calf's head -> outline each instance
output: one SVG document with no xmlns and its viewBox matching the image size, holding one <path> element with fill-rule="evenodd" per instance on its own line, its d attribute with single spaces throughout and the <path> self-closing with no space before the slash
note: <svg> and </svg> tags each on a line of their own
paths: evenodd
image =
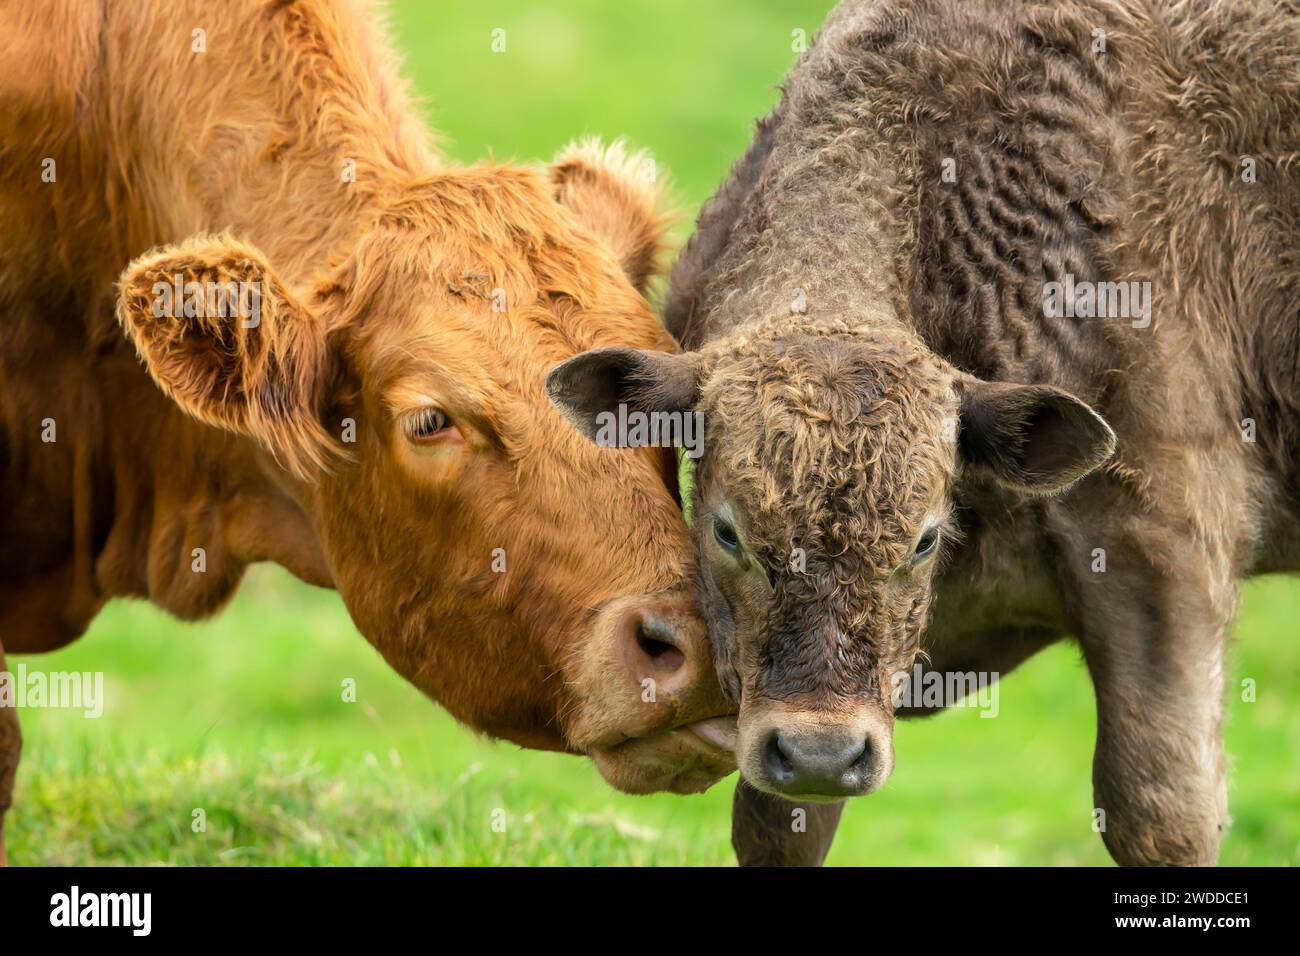
<svg viewBox="0 0 1300 956">
<path fill-rule="evenodd" d="M 693 532 L 701 591 L 722 685 L 740 707 L 737 759 L 744 777 L 761 789 L 797 797 L 831 799 L 875 791 L 891 773 L 895 692 L 918 655 L 936 571 L 960 537 L 952 511 L 956 486 L 963 479 L 994 481 L 1022 493 L 1051 495 L 1098 467 L 1113 451 L 1114 436 L 1104 421 L 1086 405 L 1058 388 L 985 382 L 959 373 L 902 331 L 834 325 L 791 330 L 778 325 L 753 327 L 690 355 L 672 355 L 612 348 L 575 357 L 554 372 L 570 420 L 590 435 L 595 413 L 622 405 L 649 412 L 700 411 L 704 422 L 704 452 L 695 469 Z"/>
<path fill-rule="evenodd" d="M 575 436 L 546 401 L 543 378 L 553 364 L 586 348 L 617 343 L 649 350 L 673 347 L 637 290 L 648 278 L 661 236 L 651 191 L 622 153 L 583 148 L 565 155 L 545 174 L 509 166 L 449 170 L 397 188 L 340 261 L 289 282 L 258 249 L 227 237 L 198 237 L 138 258 L 122 276 L 118 316 L 159 387 L 189 415 L 258 444 L 267 470 L 301 507 L 312 545 L 319 548 L 358 627 L 398 671 L 473 727 L 526 746 L 589 753 L 612 784 L 628 791 L 701 790 L 735 767 L 733 754 L 718 744 L 716 719 L 735 711 L 715 682 L 707 636 L 689 580 L 690 542 L 677 502 L 674 462 L 663 451 L 644 449 L 607 455 Z M 220 287 L 241 291 L 254 309 L 219 315 Z"/>
</svg>

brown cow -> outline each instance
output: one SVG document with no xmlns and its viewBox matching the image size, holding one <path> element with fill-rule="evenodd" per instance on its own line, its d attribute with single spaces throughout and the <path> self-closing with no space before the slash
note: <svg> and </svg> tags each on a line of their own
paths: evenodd
<svg viewBox="0 0 1300 956">
<path fill-rule="evenodd" d="M 628 791 L 698 791 L 735 766 L 699 723 L 734 710 L 721 696 L 687 580 L 689 542 L 676 499 L 674 459 L 663 451 L 603 454 L 573 434 L 544 398 L 544 371 L 565 357 L 600 344 L 673 348 L 638 291 L 652 273 L 663 235 L 653 189 L 637 157 L 589 146 L 569 150 L 547 170 L 495 165 L 455 168 L 439 160 L 407 102 L 388 49 L 353 2 L 101 2 L 32 0 L 0 7 L 0 462 L 0 655 L 54 649 L 76 638 L 111 596 L 143 596 L 185 620 L 212 614 L 230 598 L 249 562 L 276 561 L 310 584 L 338 588 L 358 627 L 396 669 L 467 724 L 526 746 L 591 754 L 610 783 Z M 0 820 L 10 802 L 19 749 L 17 712 L 0 708 Z"/>
<path fill-rule="evenodd" d="M 1096 690 L 1095 807 L 1079 809 L 1080 829 L 1094 824 L 1120 863 L 1213 863 L 1227 819 L 1222 730 L 1226 638 L 1244 575 L 1300 569 L 1300 22 L 1295 5 L 1249 0 L 1228 4 L 989 0 L 843 2 L 786 82 L 783 100 L 705 213 L 672 278 L 668 323 L 695 352 L 681 357 L 616 350 L 573 359 L 557 377 L 603 382 L 606 403 L 703 412 L 707 432 L 696 480 L 695 535 L 721 681 L 741 703 L 737 757 L 745 779 L 766 792 L 826 799 L 874 791 L 891 771 L 893 716 L 933 712 L 899 681 L 919 659 L 931 675 L 999 675 L 1065 635 L 1077 636 Z M 834 806 L 803 837 L 790 833 L 790 805 L 741 789 L 736 846 L 746 861 L 818 861 L 833 828 Z M 581 422 L 598 405 L 567 410 Z"/>
</svg>

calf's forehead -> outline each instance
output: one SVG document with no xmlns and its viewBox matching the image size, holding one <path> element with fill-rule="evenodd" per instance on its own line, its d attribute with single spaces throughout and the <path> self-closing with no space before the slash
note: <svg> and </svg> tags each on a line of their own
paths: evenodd
<svg viewBox="0 0 1300 956">
<path fill-rule="evenodd" d="M 955 468 L 954 422 L 957 401 L 946 376 L 896 363 L 876 361 L 869 352 L 846 357 L 797 350 L 773 360 L 720 365 L 705 388 L 704 402 L 707 452 L 704 488 L 722 491 L 748 513 L 757 533 L 826 529 L 838 538 L 868 531 L 858 526 L 861 515 L 880 519 L 870 533 L 874 537 L 914 534 L 915 526 L 939 503 Z"/>
</svg>

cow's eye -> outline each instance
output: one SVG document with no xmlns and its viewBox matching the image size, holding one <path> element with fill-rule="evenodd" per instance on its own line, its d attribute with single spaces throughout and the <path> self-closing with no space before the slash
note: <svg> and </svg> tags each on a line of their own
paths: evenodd
<svg viewBox="0 0 1300 956">
<path fill-rule="evenodd" d="M 738 551 L 740 542 L 737 532 L 731 524 L 722 518 L 715 518 L 713 524 L 713 531 L 716 541 L 726 549 L 733 552 Z"/>
<path fill-rule="evenodd" d="M 940 533 L 938 529 L 932 528 L 925 531 L 922 535 L 916 546 L 913 556 L 913 561 L 919 561 L 929 556 L 936 550 L 940 537 Z"/>
<path fill-rule="evenodd" d="M 433 440 L 451 428 L 451 421 L 445 413 L 434 407 L 425 407 L 409 415 L 403 422 L 403 428 L 408 438 L 415 443 L 427 442 Z"/>
</svg>

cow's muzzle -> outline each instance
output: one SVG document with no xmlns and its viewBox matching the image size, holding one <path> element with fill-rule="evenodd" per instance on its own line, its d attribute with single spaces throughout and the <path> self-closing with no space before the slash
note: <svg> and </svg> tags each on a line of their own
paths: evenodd
<svg viewBox="0 0 1300 956">
<path fill-rule="evenodd" d="M 691 595 L 683 591 L 618 601 L 601 610 L 593 646 L 588 651 L 579 693 L 579 719 L 570 730 L 571 741 L 592 755 L 606 780 L 619 789 L 631 792 L 673 791 L 692 792 L 706 788 L 734 769 L 734 707 L 720 690 L 713 667 L 711 645 Z"/>
</svg>

